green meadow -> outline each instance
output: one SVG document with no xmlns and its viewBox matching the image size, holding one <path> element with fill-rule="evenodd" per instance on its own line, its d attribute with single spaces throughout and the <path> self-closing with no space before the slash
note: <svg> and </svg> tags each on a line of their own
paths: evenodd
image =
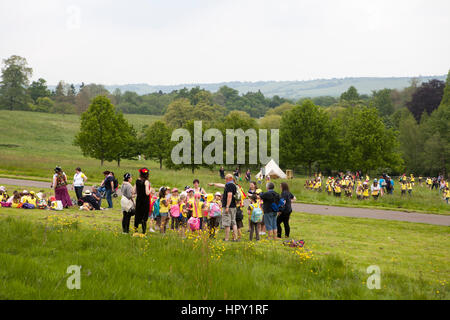
<svg viewBox="0 0 450 320">
<path fill-rule="evenodd" d="M 0 298 L 5 299 L 272 299 L 448 299 L 450 271 L 448 265 L 449 249 L 448 245 L 449 231 L 448 227 L 402 222 L 312 215 L 293 212 L 291 238 L 306 240 L 305 248 L 301 250 L 283 246 L 281 240 L 269 241 L 263 236 L 260 242 L 249 242 L 245 218 L 242 240 L 237 243 L 224 243 L 222 230 L 213 241 L 204 236 L 188 233 L 186 237 L 170 231 L 164 236 L 158 233 L 150 233 L 144 238 L 121 234 L 121 216 L 118 200 L 114 199 L 116 209 L 97 212 L 80 211 L 75 208 L 59 212 L 43 210 L 0 209 Z M 69 265 L 81 265 L 81 290 L 69 290 L 66 286 Z M 367 267 L 377 265 L 381 272 L 380 289 L 369 290 Z"/>
</svg>

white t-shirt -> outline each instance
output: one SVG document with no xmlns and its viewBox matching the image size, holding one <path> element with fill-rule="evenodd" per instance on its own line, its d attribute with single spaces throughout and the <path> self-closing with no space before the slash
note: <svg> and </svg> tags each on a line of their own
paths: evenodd
<svg viewBox="0 0 450 320">
<path fill-rule="evenodd" d="M 84 186 L 84 178 L 86 178 L 87 177 L 83 174 L 85 173 L 79 172 L 81 173 L 76 173 L 74 176 L 73 182 L 73 186 L 78 186 L 76 187 Z"/>
</svg>

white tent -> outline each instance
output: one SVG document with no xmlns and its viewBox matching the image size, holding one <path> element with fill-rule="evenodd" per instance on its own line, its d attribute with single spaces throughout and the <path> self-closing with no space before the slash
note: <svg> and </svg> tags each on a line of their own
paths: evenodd
<svg viewBox="0 0 450 320">
<path fill-rule="evenodd" d="M 288 177 L 287 176 L 279 167 L 276 162 L 272 159 L 265 167 L 265 176 L 269 176 L 276 179 L 277 178 L 285 179 Z M 256 176 L 257 179 L 261 179 L 262 177 L 262 172 L 260 171 Z"/>
</svg>

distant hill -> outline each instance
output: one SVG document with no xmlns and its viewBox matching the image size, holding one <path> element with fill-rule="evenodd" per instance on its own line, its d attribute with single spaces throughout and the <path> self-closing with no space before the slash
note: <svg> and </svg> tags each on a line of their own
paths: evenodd
<svg viewBox="0 0 450 320">
<path fill-rule="evenodd" d="M 190 88 L 198 86 L 207 90 L 214 92 L 224 85 L 236 89 L 242 94 L 250 91 L 255 92 L 259 90 L 266 96 L 271 97 L 275 95 L 286 98 L 297 99 L 305 97 L 330 96 L 339 96 L 351 86 L 355 86 L 360 94 L 369 94 L 374 90 L 379 90 L 384 88 L 397 89 L 401 89 L 410 85 L 411 77 L 389 77 L 385 78 L 375 77 L 357 77 L 353 78 L 345 78 L 323 79 L 303 81 L 271 81 L 249 82 L 229 82 L 202 84 L 159 85 L 137 84 L 115 85 L 110 85 L 104 86 L 111 92 L 118 88 L 123 92 L 128 91 L 136 92 L 141 95 L 161 91 L 166 93 L 186 87 Z M 437 76 L 415 77 L 421 82 L 425 82 L 431 79 L 437 79 L 445 81 L 446 75 Z"/>
</svg>

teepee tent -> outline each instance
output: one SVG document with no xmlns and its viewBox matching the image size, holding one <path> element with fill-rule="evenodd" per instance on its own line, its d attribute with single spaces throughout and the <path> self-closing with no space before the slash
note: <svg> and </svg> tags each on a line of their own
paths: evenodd
<svg viewBox="0 0 450 320">
<path fill-rule="evenodd" d="M 265 167 L 265 174 L 266 176 L 270 176 L 271 179 L 276 179 L 278 178 L 285 179 L 288 177 L 287 176 L 279 167 L 276 162 L 272 159 Z M 262 172 L 260 171 L 255 177 L 259 179 L 262 178 Z"/>
</svg>

